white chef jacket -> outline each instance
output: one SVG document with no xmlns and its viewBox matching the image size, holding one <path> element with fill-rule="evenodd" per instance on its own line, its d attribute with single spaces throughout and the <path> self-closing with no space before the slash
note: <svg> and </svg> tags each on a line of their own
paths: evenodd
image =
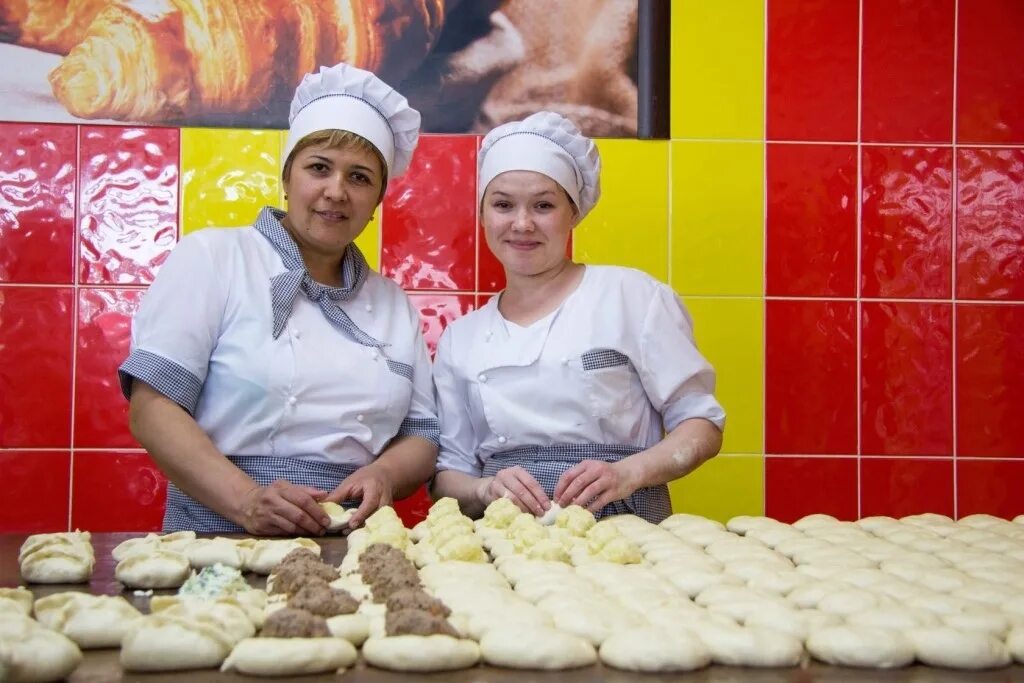
<svg viewBox="0 0 1024 683">
<path fill-rule="evenodd" d="M 275 340 L 272 335 L 271 277 L 286 271 L 282 259 L 271 243 L 253 227 L 231 229 L 206 229 L 183 238 L 163 265 L 133 321 L 131 359 L 135 369 L 130 374 L 157 388 L 187 409 L 221 452 L 233 456 L 274 456 L 359 466 L 370 463 L 396 434 L 416 434 L 436 440 L 436 414 L 429 361 L 417 311 L 397 284 L 371 271 L 353 299 L 337 303 L 361 330 L 387 345 L 381 349 L 361 345 L 329 322 L 318 305 L 299 292 L 284 330 Z M 410 377 L 395 372 L 388 361 L 397 361 Z"/>
<path fill-rule="evenodd" d="M 504 319 L 498 310 L 498 295 L 490 299 L 486 306 L 451 323 L 440 340 L 433 369 L 441 433 L 438 470 L 454 470 L 480 477 L 486 460 L 494 454 L 525 446 L 543 447 L 570 444 L 600 444 L 649 448 L 684 420 L 704 417 L 723 429 L 726 414 L 714 396 L 715 372 L 695 347 L 690 316 L 672 289 L 638 270 L 611 266 L 587 266 L 578 288 L 552 314 L 524 329 Z"/>
</svg>

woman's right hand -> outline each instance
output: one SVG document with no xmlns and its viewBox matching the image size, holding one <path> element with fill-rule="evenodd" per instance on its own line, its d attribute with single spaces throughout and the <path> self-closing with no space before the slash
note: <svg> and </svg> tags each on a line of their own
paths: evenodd
<svg viewBox="0 0 1024 683">
<path fill-rule="evenodd" d="M 298 535 L 304 534 L 321 535 L 325 533 L 330 520 L 318 503 L 328 493 L 315 488 L 295 485 L 280 478 L 268 486 L 257 486 L 251 489 L 245 494 L 242 506 L 243 520 L 241 524 L 248 533 L 261 536 Z"/>
<path fill-rule="evenodd" d="M 508 498 L 522 510 L 538 516 L 542 515 L 550 506 L 550 502 L 542 487 L 530 473 L 520 466 L 513 466 L 499 471 L 495 476 L 482 479 L 477 490 L 477 495 L 484 508 L 495 500 L 502 497 Z"/>
</svg>

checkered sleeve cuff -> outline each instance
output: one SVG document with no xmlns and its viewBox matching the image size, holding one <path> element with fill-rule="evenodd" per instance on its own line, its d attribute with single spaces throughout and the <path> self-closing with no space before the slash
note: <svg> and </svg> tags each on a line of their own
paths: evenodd
<svg viewBox="0 0 1024 683">
<path fill-rule="evenodd" d="M 137 379 L 147 384 L 185 409 L 190 415 L 194 415 L 202 387 L 202 381 L 188 370 L 160 355 L 136 348 L 117 370 L 123 395 L 130 400 L 132 380 Z"/>
<path fill-rule="evenodd" d="M 440 446 L 440 431 L 438 419 L 433 418 L 406 418 L 401 424 L 397 434 L 398 437 L 409 436 L 417 436 L 425 439 L 431 442 L 437 446 Z"/>
</svg>

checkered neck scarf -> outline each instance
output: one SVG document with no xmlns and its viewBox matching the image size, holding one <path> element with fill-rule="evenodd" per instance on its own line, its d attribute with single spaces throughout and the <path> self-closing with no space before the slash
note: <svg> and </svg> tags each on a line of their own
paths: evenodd
<svg viewBox="0 0 1024 683">
<path fill-rule="evenodd" d="M 290 318 L 295 298 L 300 293 L 319 305 L 325 317 L 336 327 L 364 346 L 381 348 L 387 345 L 367 334 L 355 324 L 338 303 L 351 300 L 357 295 L 369 272 L 369 267 L 359 248 L 353 243 L 346 248 L 341 265 L 342 286 L 338 287 L 327 286 L 314 281 L 306 268 L 298 247 L 281 223 L 286 214 L 282 211 L 266 206 L 260 213 L 254 226 L 274 247 L 280 256 L 287 271 L 270 278 L 273 319 L 273 338 L 278 338 Z"/>
</svg>

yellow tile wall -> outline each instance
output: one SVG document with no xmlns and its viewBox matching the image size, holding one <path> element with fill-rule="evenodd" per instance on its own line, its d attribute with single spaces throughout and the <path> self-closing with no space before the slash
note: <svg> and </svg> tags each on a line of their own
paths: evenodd
<svg viewBox="0 0 1024 683">
<path fill-rule="evenodd" d="M 724 522 L 735 515 L 764 515 L 764 467 L 762 455 L 719 455 L 686 477 L 669 484 L 673 511 L 701 515 Z"/>
<path fill-rule="evenodd" d="M 252 213 L 253 207 L 265 205 L 281 206 L 280 167 L 280 131 L 273 131 L 183 128 L 181 132 L 182 200 L 182 234 L 206 227 L 237 227 L 251 224 L 255 217 Z"/>
<path fill-rule="evenodd" d="M 668 281 L 669 176 L 669 145 L 668 141 L 598 140 L 597 144 L 602 160 L 602 195 L 597 205 L 573 234 L 573 250 L 575 259 L 585 263 L 621 265 L 640 269 L 660 280 Z"/>
</svg>

